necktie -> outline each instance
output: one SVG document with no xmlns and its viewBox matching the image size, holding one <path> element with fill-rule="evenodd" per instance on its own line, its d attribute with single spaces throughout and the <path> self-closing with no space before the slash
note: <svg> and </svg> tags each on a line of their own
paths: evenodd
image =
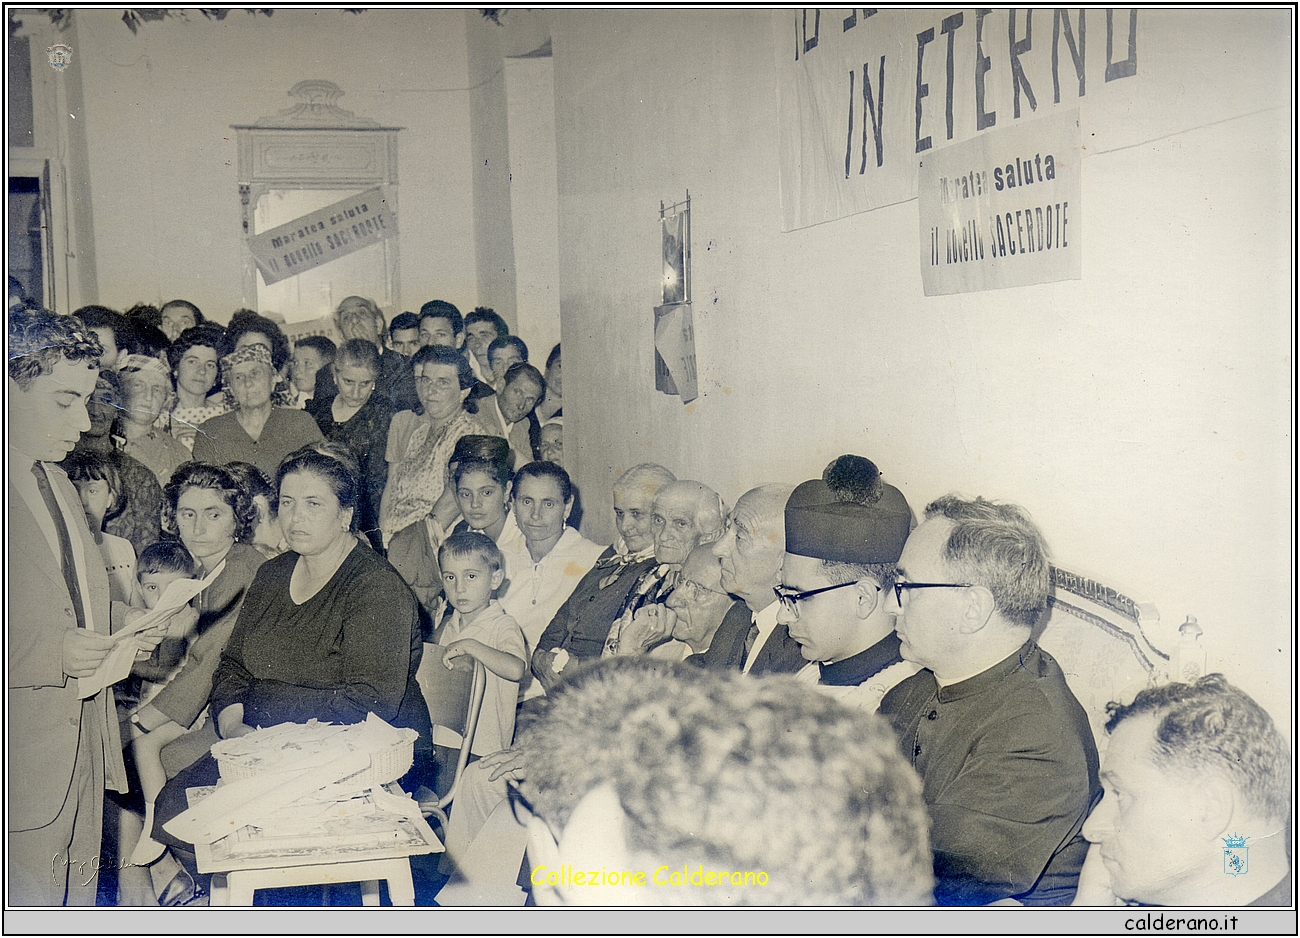
<svg viewBox="0 0 1300 938">
<path fill-rule="evenodd" d="M 746 661 L 747 662 L 751 653 L 759 633 L 759 627 L 755 621 L 749 629 L 744 646 L 744 655 L 741 661 L 742 670 Z"/>
<path fill-rule="evenodd" d="M 70 534 L 63 514 L 55 497 L 44 466 L 38 461 L 32 464 L 32 472 L 35 477 L 45 503 L 54 523 L 58 537 L 60 549 L 62 572 L 69 592 L 79 628 L 85 628 L 85 615 L 71 543 Z"/>
</svg>

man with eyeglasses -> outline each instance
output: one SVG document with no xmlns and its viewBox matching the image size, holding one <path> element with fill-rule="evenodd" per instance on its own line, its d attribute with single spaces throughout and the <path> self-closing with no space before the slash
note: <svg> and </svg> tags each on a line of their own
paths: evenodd
<svg viewBox="0 0 1300 938">
<path fill-rule="evenodd" d="M 896 565 L 912 525 L 912 512 L 902 492 L 882 480 L 875 464 L 863 457 L 845 454 L 828 465 L 822 477 L 797 486 L 784 507 L 786 547 L 782 569 L 783 584 L 774 590 L 781 606 L 778 618 L 788 629 L 809 664 L 799 674 L 800 678 L 819 687 L 849 706 L 875 713 L 884 694 L 919 668 L 901 657 L 893 617 L 885 611 L 885 593 L 892 587 Z"/>
<path fill-rule="evenodd" d="M 608 631 L 602 656 L 609 657 L 644 654 L 669 638 L 661 605 L 675 586 L 682 566 L 692 551 L 702 544 L 711 544 L 723 535 L 727 514 L 720 496 L 711 488 L 695 480 L 678 480 L 663 487 L 655 497 L 652 514 L 655 566 L 643 574 L 625 599 Z"/>
<path fill-rule="evenodd" d="M 894 613 L 903 657 L 923 668 L 884 696 L 879 712 L 893 723 L 904 753 L 920 774 L 931 815 L 938 905 L 976 905 L 1011 899 L 1023 905 L 1063 905 L 1072 901 L 1088 845 L 1080 832 L 1090 807 L 1100 795 L 1097 750 L 1086 715 L 1067 685 L 1060 666 L 1030 636 L 1047 607 L 1050 570 L 1046 545 L 1037 527 L 1019 506 L 949 495 L 932 502 L 904 547 L 893 588 L 886 593 L 886 610 Z"/>
</svg>

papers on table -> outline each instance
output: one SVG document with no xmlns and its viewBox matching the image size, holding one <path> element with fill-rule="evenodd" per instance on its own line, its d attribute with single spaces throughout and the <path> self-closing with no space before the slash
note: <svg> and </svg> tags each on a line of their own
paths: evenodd
<svg viewBox="0 0 1300 938">
<path fill-rule="evenodd" d="M 403 743 L 409 746 L 417 735 L 414 730 L 394 728 L 372 712 L 363 723 L 340 726 L 313 720 L 305 724 L 284 724 L 216 743 L 211 752 L 222 766 L 223 782 L 211 795 L 168 822 L 163 829 L 180 839 L 195 844 L 210 844 L 246 826 L 311 830 L 329 803 L 345 799 L 385 779 L 373 779 L 372 756 L 384 753 Z M 320 811 L 312 806 L 326 804 Z"/>
</svg>

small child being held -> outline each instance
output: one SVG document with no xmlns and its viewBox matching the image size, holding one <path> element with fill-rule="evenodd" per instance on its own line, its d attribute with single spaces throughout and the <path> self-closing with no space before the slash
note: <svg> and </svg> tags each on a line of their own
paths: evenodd
<svg viewBox="0 0 1300 938">
<path fill-rule="evenodd" d="M 162 748 L 186 733 L 188 729 L 169 721 L 153 730 L 134 737 L 131 743 L 147 811 L 140 844 L 133 862 L 143 865 L 162 853 L 162 846 L 148 840 L 153 821 L 154 802 L 167 780 L 161 757 Z M 143 679 L 139 706 L 145 706 L 183 665 L 187 646 L 198 620 L 198 612 L 191 605 L 169 618 L 168 633 L 147 661 L 137 663 L 132 671 Z M 154 609 L 170 584 L 178 579 L 195 578 L 199 573 L 199 565 L 181 542 L 163 541 L 149 546 L 141 554 L 138 563 L 139 586 L 147 609 Z M 133 726 L 133 733 L 140 734 L 140 727 Z M 147 840 L 149 848 L 142 847 Z"/>
<path fill-rule="evenodd" d="M 467 656 L 482 662 L 488 674 L 485 693 L 470 751 L 476 758 L 511 746 L 520 681 L 525 673 L 527 654 L 523 631 L 492 596 L 504 580 L 502 553 L 492 539 L 481 533 L 465 532 L 451 535 L 440 547 L 438 557 L 446 598 L 455 611 L 446 622 L 441 639 L 444 666 L 452 670 L 457 659 Z M 455 751 L 460 745 L 460 739 L 444 727 L 434 727 L 435 760 L 441 769 L 450 749 L 451 766 L 455 766 Z"/>
<path fill-rule="evenodd" d="M 139 607 L 142 603 L 135 575 L 137 558 L 131 542 L 103 531 L 104 522 L 116 517 L 125 509 L 125 499 L 119 474 L 115 465 L 106 455 L 94 452 L 73 452 L 61 464 L 78 491 L 88 524 L 102 557 L 109 579 L 111 600 Z"/>
<path fill-rule="evenodd" d="M 188 550 L 179 541 L 163 541 L 151 545 L 142 552 L 137 564 L 139 585 L 146 609 L 154 609 L 170 584 L 178 579 L 193 579 L 199 575 L 199 566 Z M 147 661 L 138 663 L 133 670 L 145 681 L 141 696 L 141 703 L 147 703 L 182 665 L 189 640 L 198 620 L 198 612 L 192 605 L 187 607 L 169 618 L 167 635 L 155 649 Z"/>
</svg>

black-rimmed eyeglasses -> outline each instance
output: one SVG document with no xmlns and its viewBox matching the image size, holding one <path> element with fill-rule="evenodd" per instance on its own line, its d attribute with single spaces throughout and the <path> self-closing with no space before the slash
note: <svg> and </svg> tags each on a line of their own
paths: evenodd
<svg viewBox="0 0 1300 938">
<path fill-rule="evenodd" d="M 893 588 L 898 606 L 902 607 L 904 591 L 909 590 L 935 588 L 968 588 L 974 585 L 969 583 L 919 583 L 895 580 Z"/>
<path fill-rule="evenodd" d="M 826 587 L 803 591 L 796 591 L 783 585 L 774 587 L 774 592 L 783 609 L 797 618 L 799 615 L 798 602 L 816 595 L 854 585 L 860 581 L 850 580 L 850 581 Z M 876 586 L 878 592 L 880 587 Z"/>
</svg>

